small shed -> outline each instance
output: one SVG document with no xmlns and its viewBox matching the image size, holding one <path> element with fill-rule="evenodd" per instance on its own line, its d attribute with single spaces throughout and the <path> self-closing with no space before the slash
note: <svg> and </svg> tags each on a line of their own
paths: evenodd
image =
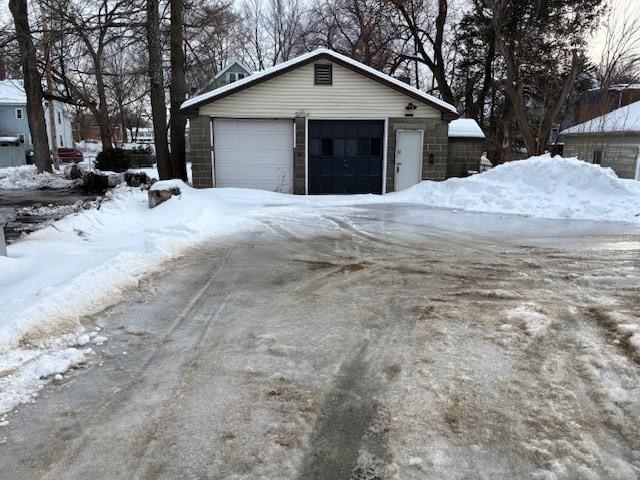
<svg viewBox="0 0 640 480">
<path fill-rule="evenodd" d="M 575 157 L 588 162 L 612 168 L 619 178 L 635 179 L 640 180 L 640 101 L 638 101 L 562 131 L 561 136 L 564 141 L 564 157 Z"/>
<path fill-rule="evenodd" d="M 460 118 L 450 122 L 448 133 L 448 151 L 447 178 L 452 177 L 466 177 L 472 172 L 480 172 L 480 163 L 483 151 L 485 136 L 481 128 L 475 120 L 467 118 Z"/>
</svg>

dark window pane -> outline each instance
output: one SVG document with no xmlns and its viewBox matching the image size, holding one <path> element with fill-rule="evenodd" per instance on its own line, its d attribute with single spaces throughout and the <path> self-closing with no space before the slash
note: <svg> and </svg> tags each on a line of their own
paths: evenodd
<svg viewBox="0 0 640 480">
<path fill-rule="evenodd" d="M 320 155 L 320 145 L 321 143 L 319 139 L 311 138 L 309 141 L 309 154 L 312 156 L 316 156 Z"/>
<path fill-rule="evenodd" d="M 369 150 L 370 152 L 369 145 L 369 139 L 367 138 L 360 138 L 359 141 L 359 155 L 369 155 Z"/>
<path fill-rule="evenodd" d="M 355 139 L 347 139 L 345 145 L 345 155 L 348 157 L 353 157 L 358 155 L 358 141 Z"/>
<path fill-rule="evenodd" d="M 373 138 L 371 139 L 370 150 L 370 154 L 373 155 L 380 155 L 381 151 L 381 143 L 382 143 L 380 138 Z"/>
<path fill-rule="evenodd" d="M 333 139 L 329 138 L 324 138 L 322 139 L 321 150 L 321 155 L 325 156 L 329 156 L 333 155 Z"/>
</svg>

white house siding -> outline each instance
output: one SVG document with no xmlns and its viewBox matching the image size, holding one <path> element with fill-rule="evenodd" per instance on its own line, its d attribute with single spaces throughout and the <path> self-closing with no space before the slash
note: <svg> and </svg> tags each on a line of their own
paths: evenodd
<svg viewBox="0 0 640 480">
<path fill-rule="evenodd" d="M 52 131 L 50 123 L 49 106 L 53 102 L 56 137 L 57 148 L 73 148 L 74 146 L 72 131 L 72 124 L 70 115 L 62 102 L 54 101 L 52 102 L 47 102 L 45 110 L 45 120 L 47 128 L 49 147 L 52 148 L 52 144 L 51 135 Z M 58 114 L 60 114 L 60 118 L 58 120 Z"/>
<path fill-rule="evenodd" d="M 637 174 L 637 163 L 640 152 L 640 133 L 621 135 L 611 134 L 589 135 L 567 135 L 564 139 L 564 150 L 563 155 L 566 157 L 575 157 L 588 162 L 593 163 L 594 157 L 594 153 L 597 149 L 602 151 L 602 158 L 601 165 L 604 167 L 611 167 L 620 178 L 634 179 Z"/>
<path fill-rule="evenodd" d="M 213 117 L 232 118 L 293 118 L 297 116 L 307 116 L 318 119 L 381 119 L 389 117 L 404 117 L 406 105 L 410 102 L 418 107 L 413 112 L 415 118 L 441 118 L 440 111 L 340 65 L 333 63 L 333 82 L 332 86 L 314 85 L 314 65 L 310 63 L 267 81 L 226 97 L 211 104 L 200 107 L 199 114 Z M 331 63 L 324 59 L 316 63 Z"/>
</svg>

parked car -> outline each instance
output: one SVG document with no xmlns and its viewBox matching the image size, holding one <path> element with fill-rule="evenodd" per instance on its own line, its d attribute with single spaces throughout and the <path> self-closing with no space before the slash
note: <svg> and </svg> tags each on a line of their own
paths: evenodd
<svg viewBox="0 0 640 480">
<path fill-rule="evenodd" d="M 73 162 L 77 163 L 83 161 L 83 153 L 76 149 L 66 148 L 58 148 L 58 155 L 59 161 L 64 162 L 62 163 L 69 162 Z"/>
</svg>

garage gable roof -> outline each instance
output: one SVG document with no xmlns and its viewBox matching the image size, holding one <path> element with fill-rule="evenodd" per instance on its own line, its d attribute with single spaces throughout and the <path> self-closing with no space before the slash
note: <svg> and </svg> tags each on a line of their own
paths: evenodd
<svg viewBox="0 0 640 480">
<path fill-rule="evenodd" d="M 180 109 L 184 111 L 192 111 L 200 107 L 263 82 L 320 59 L 326 59 L 342 66 L 400 92 L 416 100 L 426 104 L 453 118 L 457 118 L 457 112 L 454 106 L 401 81 L 343 55 L 328 49 L 320 48 L 270 68 L 253 74 L 240 80 L 194 97 L 184 102 Z"/>
</svg>

